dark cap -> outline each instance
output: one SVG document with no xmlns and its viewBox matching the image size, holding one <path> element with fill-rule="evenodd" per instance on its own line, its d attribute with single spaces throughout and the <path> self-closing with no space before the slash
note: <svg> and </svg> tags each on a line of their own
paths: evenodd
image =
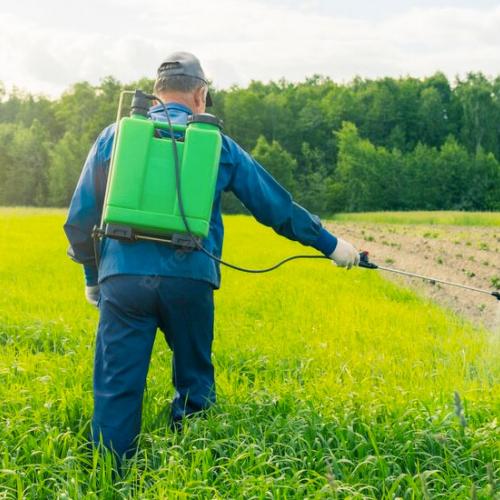
<svg viewBox="0 0 500 500">
<path fill-rule="evenodd" d="M 197 57 L 190 53 L 186 52 L 176 52 L 169 55 L 162 63 L 158 69 L 157 73 L 157 77 L 168 76 L 186 76 L 196 78 L 202 81 L 208 86 L 208 82 L 200 63 Z M 206 103 L 207 107 L 212 105 L 212 100 L 210 95 L 207 91 Z"/>
</svg>

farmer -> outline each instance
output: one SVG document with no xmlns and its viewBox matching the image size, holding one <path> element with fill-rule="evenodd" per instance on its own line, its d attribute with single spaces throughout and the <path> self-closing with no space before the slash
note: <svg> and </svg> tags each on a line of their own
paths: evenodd
<svg viewBox="0 0 500 500">
<path fill-rule="evenodd" d="M 86 300 L 99 308 L 100 316 L 97 332 L 93 382 L 94 398 L 92 433 L 94 443 L 101 441 L 119 455 L 132 453 L 140 430 L 143 394 L 156 330 L 160 328 L 173 353 L 172 374 L 175 393 L 171 405 L 170 426 L 179 429 L 183 418 L 205 410 L 214 404 L 216 398 L 213 366 L 211 359 L 214 317 L 213 291 L 220 286 L 220 266 L 201 251 L 182 253 L 167 245 L 150 241 L 126 242 L 108 238 L 104 240 L 98 270 L 91 233 L 94 226 L 100 223 L 115 129 L 114 123 L 102 131 L 90 151 L 72 198 L 64 229 L 70 243 L 68 255 L 84 267 Z M 217 256 L 222 255 L 223 225 L 221 215 L 221 193 L 230 189 L 260 222 L 271 227 L 280 235 L 317 249 L 339 266 L 349 268 L 358 264 L 358 253 L 353 246 L 325 229 L 318 218 L 293 201 L 290 194 L 254 159 L 229 137 L 223 135 L 221 155 L 209 235 L 203 242 L 204 247 Z M 211 103 L 206 77 L 197 58 L 190 53 L 178 52 L 169 56 L 158 68 L 154 91 L 165 103 L 173 122 L 185 124 L 189 115 L 203 112 Z M 154 105 L 149 111 L 152 120 L 167 121 L 161 105 Z"/>
</svg>

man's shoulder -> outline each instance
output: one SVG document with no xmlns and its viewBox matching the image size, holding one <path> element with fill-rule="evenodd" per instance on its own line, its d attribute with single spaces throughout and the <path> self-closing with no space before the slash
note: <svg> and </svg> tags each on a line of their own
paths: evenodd
<svg viewBox="0 0 500 500">
<path fill-rule="evenodd" d="M 242 155 L 247 154 L 243 149 L 236 141 L 226 134 L 222 134 L 221 162 L 221 163 L 236 164 L 239 160 Z"/>
<path fill-rule="evenodd" d="M 116 123 L 112 123 L 102 130 L 97 139 L 96 142 L 97 153 L 102 161 L 108 161 L 111 157 L 116 126 Z"/>
</svg>

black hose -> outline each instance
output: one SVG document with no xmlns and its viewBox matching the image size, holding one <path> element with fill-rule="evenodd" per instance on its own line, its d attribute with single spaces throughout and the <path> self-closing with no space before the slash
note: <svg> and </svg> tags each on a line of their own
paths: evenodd
<svg viewBox="0 0 500 500">
<path fill-rule="evenodd" d="M 256 274 L 270 272 L 290 261 L 298 259 L 330 259 L 323 255 L 296 255 L 286 258 L 267 268 L 257 269 L 246 268 L 233 264 L 227 262 L 216 256 L 204 248 L 203 246 L 190 230 L 189 223 L 184 208 L 181 190 L 181 181 L 180 164 L 175 136 L 171 120 L 165 103 L 158 97 L 153 95 L 146 96 L 157 101 L 161 104 L 166 116 L 169 129 L 169 134 L 171 139 L 175 169 L 176 183 L 176 188 L 178 199 L 179 210 L 187 233 L 191 239 L 196 248 L 206 254 L 208 257 L 222 265 L 242 272 Z"/>
</svg>

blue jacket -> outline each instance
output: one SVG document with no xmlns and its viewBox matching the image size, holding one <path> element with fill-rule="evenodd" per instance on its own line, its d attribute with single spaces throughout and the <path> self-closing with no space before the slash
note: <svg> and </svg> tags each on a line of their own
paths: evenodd
<svg viewBox="0 0 500 500">
<path fill-rule="evenodd" d="M 71 201 L 64 229 L 70 243 L 68 254 L 76 261 L 84 265 L 86 285 L 94 285 L 112 275 L 124 274 L 183 277 L 207 281 L 217 288 L 221 285 L 219 265 L 200 251 L 180 252 L 164 244 L 146 241 L 130 243 L 107 238 L 103 241 L 99 271 L 96 266 L 93 240 L 91 236 L 92 228 L 100 223 L 115 129 L 115 125 L 109 125 L 99 136 L 89 153 Z M 327 256 L 333 252 L 337 243 L 337 238 L 323 228 L 319 219 L 293 201 L 291 196 L 263 167 L 228 136 L 223 135 L 220 163 L 209 234 L 203 242 L 204 248 L 221 257 L 223 240 L 223 225 L 221 213 L 221 191 L 232 191 L 259 222 L 274 229 L 278 234 L 315 248 Z M 181 104 L 170 102 L 167 106 L 172 122 L 185 124 L 192 110 Z M 166 121 L 161 105 L 150 108 L 151 119 Z"/>
</svg>

